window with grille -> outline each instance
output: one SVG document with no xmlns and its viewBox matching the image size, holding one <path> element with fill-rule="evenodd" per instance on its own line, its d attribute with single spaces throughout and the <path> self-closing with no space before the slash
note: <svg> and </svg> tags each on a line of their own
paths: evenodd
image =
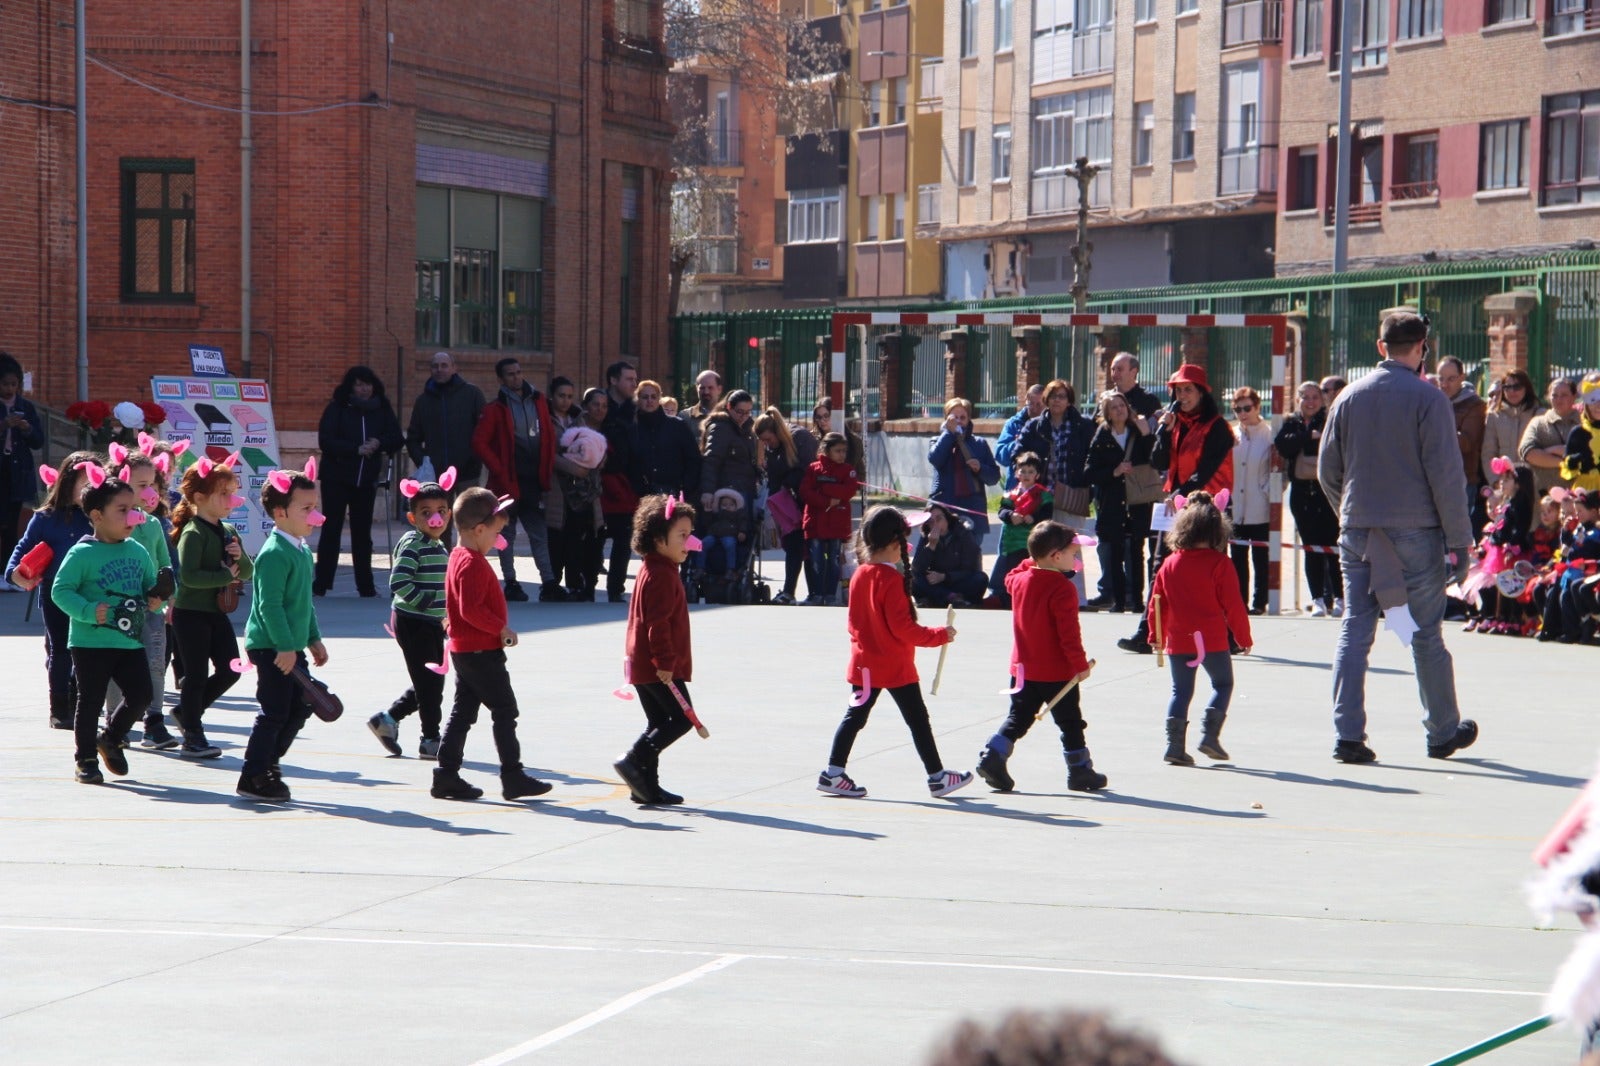
<svg viewBox="0 0 1600 1066">
<path fill-rule="evenodd" d="M 1443 34 L 1442 20 L 1444 0 L 1401 0 L 1399 13 L 1398 38 L 1402 40 L 1435 37 Z"/>
<path fill-rule="evenodd" d="M 1135 0 L 1135 22 L 1145 22 L 1154 21 L 1156 17 L 1156 0 Z"/>
<path fill-rule="evenodd" d="M 1297 58 L 1320 55 L 1322 51 L 1323 13 L 1323 0 L 1293 0 L 1293 23 L 1291 45 L 1291 56 Z"/>
<path fill-rule="evenodd" d="M 1407 134 L 1403 139 L 1403 154 L 1399 161 L 1403 167 L 1391 189 L 1391 197 L 1396 200 L 1436 198 L 1439 194 L 1438 175 L 1438 136 L 1437 131 Z"/>
<path fill-rule="evenodd" d="M 1544 144 L 1543 202 L 1548 205 L 1584 203 L 1600 203 L 1600 89 L 1583 93 L 1567 93 L 1547 98 Z"/>
<path fill-rule="evenodd" d="M 533 349 L 541 346 L 543 287 L 542 254 L 543 201 L 537 199 L 433 186 L 418 186 L 416 191 L 415 336 L 418 344 L 460 347 Z"/>
<path fill-rule="evenodd" d="M 1178 14 L 1182 14 L 1198 10 L 1199 0 L 1177 0 L 1177 5 L 1176 9 Z"/>
<path fill-rule="evenodd" d="M 1102 168 L 1089 187 L 1090 206 L 1101 206 L 1109 200 L 1110 188 L 1109 177 L 1112 158 L 1112 89 L 1104 88 L 1035 99 L 1032 132 L 1032 178 L 1030 211 L 1035 215 L 1075 209 L 1078 203 L 1078 181 L 1066 173 L 1079 156 Z"/>
<path fill-rule="evenodd" d="M 1529 122 L 1527 118 L 1483 124 L 1480 128 L 1480 168 L 1478 188 L 1483 191 L 1526 188 Z"/>
<path fill-rule="evenodd" d="M 195 161 L 126 159 L 121 162 L 122 197 L 121 286 L 123 300 L 149 302 L 193 302 L 195 295 Z"/>
</svg>

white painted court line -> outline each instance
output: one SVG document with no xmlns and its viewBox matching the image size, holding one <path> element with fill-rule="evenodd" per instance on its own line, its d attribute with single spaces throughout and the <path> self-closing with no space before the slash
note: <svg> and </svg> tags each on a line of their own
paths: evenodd
<svg viewBox="0 0 1600 1066">
<path fill-rule="evenodd" d="M 618 1015 L 645 1001 L 693 982 L 706 975 L 737 963 L 747 957 L 740 955 L 722 955 L 699 966 L 658 983 L 639 989 L 615 1000 L 570 1022 L 489 1057 L 475 1061 L 471 1066 L 502 1066 L 528 1054 L 545 1048 Z"/>
<path fill-rule="evenodd" d="M 268 942 L 333 943 L 356 945 L 540 951 L 592 954 L 666 955 L 696 958 L 710 956 L 730 959 L 836 965 L 841 961 L 864 965 L 979 970 L 1172 981 L 1374 991 L 1523 997 L 1542 998 L 1546 992 L 1466 987 L 1321 981 L 1287 978 L 1263 978 L 1150 971 L 1130 971 L 1042 965 L 883 958 L 815 956 L 795 954 L 751 953 L 724 955 L 715 952 L 668 948 L 627 948 L 598 945 L 577 945 L 349 936 L 301 933 L 280 934 L 187 930 L 0 924 L 0 932 L 83 934 L 215 938 Z"/>
</svg>

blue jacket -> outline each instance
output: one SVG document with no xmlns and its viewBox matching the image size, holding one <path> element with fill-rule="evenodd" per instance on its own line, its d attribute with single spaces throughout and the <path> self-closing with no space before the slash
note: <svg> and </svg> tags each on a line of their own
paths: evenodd
<svg viewBox="0 0 1600 1066">
<path fill-rule="evenodd" d="M 1030 419 L 1028 410 L 1025 406 L 1006 421 L 999 436 L 995 450 L 995 456 L 1005 475 L 1004 487 L 1008 490 L 1015 487 L 1017 479 L 1012 467 L 1017 455 L 1022 453 L 1021 442 L 1022 432 L 1024 427 Z"/>
<path fill-rule="evenodd" d="M 29 425 L 28 430 L 12 430 L 12 450 L 8 453 L 0 453 L 0 462 L 5 463 L 8 475 L 6 482 L 8 489 L 0 502 L 30 504 L 37 501 L 39 488 L 33 451 L 44 446 L 43 426 L 36 409 L 30 400 L 18 395 L 11 411 L 26 418 Z M 0 426 L 0 441 L 4 436 L 4 428 Z M 6 414 L 0 409 L 0 418 Z"/>
<path fill-rule="evenodd" d="M 41 599 L 49 599 L 54 578 L 68 551 L 84 537 L 92 535 L 93 530 L 87 518 L 75 505 L 63 516 L 54 512 L 34 512 L 21 538 L 15 547 L 5 569 L 7 582 L 25 554 L 41 542 L 49 544 L 54 553 L 52 563 L 46 571 L 39 588 Z"/>
<path fill-rule="evenodd" d="M 934 470 L 933 488 L 930 494 L 932 500 L 968 509 L 978 513 L 962 515 L 979 541 L 988 531 L 987 496 L 982 486 L 998 484 L 1000 477 L 1000 470 L 987 442 L 968 431 L 963 439 L 973 458 L 981 464 L 977 474 L 968 473 L 971 481 L 978 491 L 959 496 L 955 492 L 955 467 L 965 463 L 953 433 L 942 431 L 929 449 L 928 459 Z"/>
</svg>

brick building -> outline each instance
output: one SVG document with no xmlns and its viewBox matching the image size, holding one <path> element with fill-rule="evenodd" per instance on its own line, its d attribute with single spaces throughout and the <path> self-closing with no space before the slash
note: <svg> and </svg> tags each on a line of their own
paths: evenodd
<svg viewBox="0 0 1600 1066">
<path fill-rule="evenodd" d="M 1351 0 L 1361 4 L 1353 51 L 1350 266 L 1354 268 L 1551 252 L 1563 248 L 1592 248 L 1600 233 L 1600 2 L 1593 0 Z M 1332 262 L 1338 101 L 1337 0 L 1288 0 L 1284 5 L 1289 53 L 1282 80 L 1282 190 L 1276 247 L 1279 274 L 1326 271 Z"/>
<path fill-rule="evenodd" d="M 341 369 L 362 361 L 380 372 L 404 419 L 434 349 L 451 350 L 469 378 L 489 386 L 496 358 L 519 354 L 537 382 L 552 370 L 592 384 L 619 353 L 634 357 L 648 373 L 669 374 L 665 340 L 669 126 L 660 5 L 656 0 L 580 0 L 559 4 L 359 4 L 334 0 L 255 0 L 250 31 L 253 155 L 251 373 L 270 379 L 287 450 L 306 445 Z M 94 398 L 147 397 L 150 374 L 186 372 L 191 342 L 222 347 L 234 372 L 241 367 L 239 6 L 181 0 L 159 5 L 90 5 L 88 17 L 89 381 Z M 33 371 L 36 397 L 61 406 L 75 397 L 74 127 L 73 96 L 72 3 L 42 0 L 0 9 L 0 292 L 0 342 Z"/>
</svg>

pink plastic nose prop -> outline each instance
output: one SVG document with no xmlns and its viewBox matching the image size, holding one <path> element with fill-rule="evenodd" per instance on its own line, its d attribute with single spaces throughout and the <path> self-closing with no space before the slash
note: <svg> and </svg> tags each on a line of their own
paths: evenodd
<svg viewBox="0 0 1600 1066">
<path fill-rule="evenodd" d="M 495 549 L 498 551 L 504 551 L 509 547 L 508 543 L 503 535 L 497 535 L 494 544 Z"/>
<path fill-rule="evenodd" d="M 140 499 L 144 506 L 152 508 L 159 504 L 159 495 L 153 486 L 148 486 L 140 492 Z"/>
<path fill-rule="evenodd" d="M 433 514 L 427 520 L 426 524 L 431 529 L 439 529 L 444 527 L 445 521 L 442 514 Z"/>
<path fill-rule="evenodd" d="M 696 536 L 690 534 L 686 539 L 685 543 L 688 551 L 695 552 L 703 550 L 703 542 Z"/>
<path fill-rule="evenodd" d="M 142 524 L 146 521 L 148 516 L 142 511 L 138 510 L 130 510 L 127 515 L 127 524 L 130 529 Z"/>
<path fill-rule="evenodd" d="M 309 512 L 307 517 L 307 521 L 310 526 L 314 528 L 320 527 L 326 522 L 326 516 L 318 510 L 314 509 Z"/>
<path fill-rule="evenodd" d="M 242 506 L 246 503 L 246 498 L 238 494 L 232 494 L 229 499 L 230 509 L 236 509 Z"/>
</svg>

